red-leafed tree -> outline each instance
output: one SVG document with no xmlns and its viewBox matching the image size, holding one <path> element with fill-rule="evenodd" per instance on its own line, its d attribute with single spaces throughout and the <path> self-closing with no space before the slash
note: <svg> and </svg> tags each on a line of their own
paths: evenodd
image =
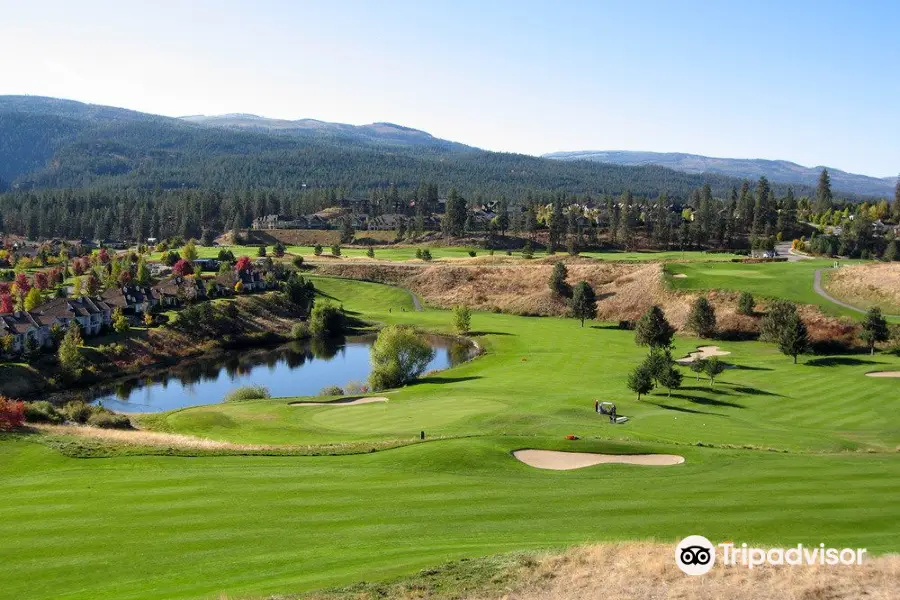
<svg viewBox="0 0 900 600">
<path fill-rule="evenodd" d="M 43 271 L 39 271 L 34 274 L 33 279 L 33 284 L 37 289 L 42 291 L 46 290 L 49 286 L 49 281 L 47 273 Z"/>
<path fill-rule="evenodd" d="M 76 276 L 80 276 L 84 274 L 88 270 L 89 264 L 87 263 L 87 259 L 75 259 L 72 263 L 72 270 Z"/>
<path fill-rule="evenodd" d="M 16 274 L 15 280 L 15 284 L 18 294 L 24 295 L 28 293 L 31 289 L 31 285 L 25 273 L 20 272 Z"/>
<path fill-rule="evenodd" d="M 246 271 L 250 269 L 251 265 L 252 265 L 251 260 L 248 256 L 241 256 L 237 261 L 235 265 L 235 269 L 240 272 Z"/>
<path fill-rule="evenodd" d="M 25 407 L 23 401 L 16 401 L 0 396 L 0 430 L 5 431 L 9 431 L 24 425 L 25 419 Z"/>
<path fill-rule="evenodd" d="M 100 290 L 100 282 L 96 275 L 92 272 L 83 278 L 82 283 L 82 289 L 85 294 L 89 296 L 95 296 Z"/>
<path fill-rule="evenodd" d="M 193 274 L 194 270 L 193 265 L 189 261 L 184 259 L 180 259 L 173 265 L 172 269 L 173 273 L 179 276 L 185 276 Z"/>
<path fill-rule="evenodd" d="M 110 262 L 110 257 L 108 252 L 106 248 L 101 248 L 97 255 L 97 259 L 100 264 L 106 264 Z"/>
<path fill-rule="evenodd" d="M 0 294 L 0 313 L 12 313 L 14 310 L 14 301 L 12 297 L 9 293 Z"/>
<path fill-rule="evenodd" d="M 119 276 L 118 283 L 123 286 L 129 283 L 132 279 L 132 273 L 128 270 L 123 270 Z"/>
</svg>

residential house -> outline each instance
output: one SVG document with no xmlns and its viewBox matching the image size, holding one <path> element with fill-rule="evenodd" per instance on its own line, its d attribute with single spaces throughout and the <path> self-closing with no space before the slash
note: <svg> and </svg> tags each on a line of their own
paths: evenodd
<svg viewBox="0 0 900 600">
<path fill-rule="evenodd" d="M 133 283 L 129 283 L 122 287 L 108 290 L 101 296 L 102 300 L 114 309 L 118 308 L 122 310 L 124 314 L 130 314 L 139 315 L 147 312 L 160 301 L 150 286 L 141 286 Z"/>
<path fill-rule="evenodd" d="M 405 222 L 407 219 L 403 214 L 385 214 L 374 217 L 368 219 L 366 228 L 369 230 L 386 231 L 397 230 L 401 222 Z"/>
</svg>

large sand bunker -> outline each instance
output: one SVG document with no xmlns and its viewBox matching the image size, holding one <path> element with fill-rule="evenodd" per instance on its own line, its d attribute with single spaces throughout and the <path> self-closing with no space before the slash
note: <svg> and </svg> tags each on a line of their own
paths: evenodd
<svg viewBox="0 0 900 600">
<path fill-rule="evenodd" d="M 885 378 L 900 378 L 900 371 L 882 371 L 878 372 L 874 372 L 866 373 L 866 376 L 872 377 Z"/>
<path fill-rule="evenodd" d="M 373 403 L 388 402 L 388 398 L 384 397 L 364 397 L 366 398 L 347 399 L 343 399 L 326 402 L 299 402 L 291 403 L 290 406 L 347 406 Z"/>
<path fill-rule="evenodd" d="M 718 346 L 702 346 L 697 348 L 697 351 L 693 352 L 682 358 L 675 360 L 679 364 L 686 365 L 696 361 L 706 359 L 715 356 L 723 356 L 731 354 L 731 352 L 721 350 Z"/>
<path fill-rule="evenodd" d="M 572 470 L 602 464 L 629 464 L 651 466 L 666 466 L 684 463 L 684 458 L 676 455 L 655 454 L 623 455 L 556 451 L 528 449 L 513 451 L 514 457 L 524 463 L 536 468 L 554 470 Z"/>
</svg>

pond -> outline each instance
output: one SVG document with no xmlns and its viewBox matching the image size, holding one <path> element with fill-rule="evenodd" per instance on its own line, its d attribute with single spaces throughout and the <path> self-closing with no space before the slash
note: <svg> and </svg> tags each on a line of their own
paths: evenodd
<svg viewBox="0 0 900 600">
<path fill-rule="evenodd" d="M 201 359 L 171 368 L 153 377 L 138 377 L 118 383 L 112 388 L 96 389 L 90 398 L 91 402 L 119 412 L 157 412 L 198 405 L 220 403 L 229 391 L 241 386 L 260 385 L 267 387 L 273 397 L 311 396 L 318 394 L 324 387 L 336 385 L 342 387 L 352 382 L 365 383 L 371 370 L 370 352 L 375 336 L 361 336 L 339 341 L 296 342 L 274 348 L 238 351 L 213 359 Z M 454 339 L 438 336 L 426 336 L 436 354 L 425 372 L 447 368 L 473 358 L 475 351 L 474 345 Z"/>
</svg>

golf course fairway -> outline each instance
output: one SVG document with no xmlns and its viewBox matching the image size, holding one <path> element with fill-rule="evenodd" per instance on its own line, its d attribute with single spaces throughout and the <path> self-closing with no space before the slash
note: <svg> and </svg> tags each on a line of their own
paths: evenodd
<svg viewBox="0 0 900 600">
<path fill-rule="evenodd" d="M 900 358 L 889 354 L 805 357 L 796 365 L 769 343 L 716 341 L 731 366 L 713 384 L 683 368 L 684 385 L 670 394 L 661 388 L 637 401 L 624 383 L 629 370 L 646 355 L 628 330 L 578 320 L 475 313 L 471 330 L 485 354 L 447 371 L 426 375 L 419 383 L 385 393 L 390 401 L 351 406 L 291 406 L 301 398 L 281 398 L 209 405 L 141 417 L 143 428 L 240 444 L 305 448 L 311 454 L 319 444 L 346 444 L 360 453 L 336 456 L 247 455 L 224 451 L 166 456 L 166 449 L 54 438 L 38 433 L 0 434 L 0 599 L 156 599 L 257 598 L 401 576 L 452 559 L 609 540 L 654 540 L 670 544 L 690 534 L 762 545 L 819 545 L 866 548 L 873 555 L 900 551 L 900 506 L 896 503 L 900 476 L 900 396 L 896 379 L 863 376 L 870 371 L 900 371 Z M 414 311 L 408 291 L 378 284 L 313 276 L 318 291 L 370 323 L 408 323 L 430 331 L 451 333 L 453 320 L 447 310 Z M 605 464 L 564 471 L 538 469 L 518 461 L 512 453 L 525 449 L 622 455 L 666 454 L 684 457 L 684 463 L 659 468 L 625 464 Z M 594 400 L 613 401 L 629 422 L 614 426 L 593 411 Z M 684 356 L 705 344 L 696 338 L 677 336 L 672 356 Z M 387 440 L 399 447 L 371 452 Z"/>
</svg>

